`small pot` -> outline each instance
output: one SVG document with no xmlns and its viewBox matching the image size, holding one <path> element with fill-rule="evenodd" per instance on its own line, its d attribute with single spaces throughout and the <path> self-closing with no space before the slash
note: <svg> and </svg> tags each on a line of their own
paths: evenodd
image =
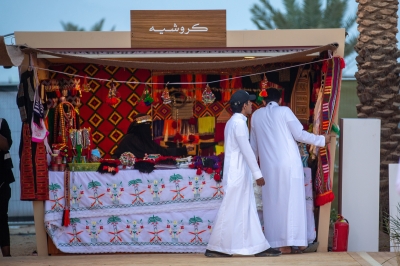
<svg viewBox="0 0 400 266">
<path fill-rule="evenodd" d="M 53 163 L 51 165 L 51 170 L 54 171 L 58 171 L 59 168 L 58 165 L 59 164 Z"/>
</svg>

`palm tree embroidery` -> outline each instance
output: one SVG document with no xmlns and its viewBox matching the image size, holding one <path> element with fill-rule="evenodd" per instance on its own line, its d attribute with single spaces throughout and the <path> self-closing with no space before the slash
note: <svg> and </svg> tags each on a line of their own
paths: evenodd
<svg viewBox="0 0 400 266">
<path fill-rule="evenodd" d="M 110 195 L 111 199 L 114 205 L 115 204 L 119 204 L 119 200 L 124 190 L 123 186 L 122 181 L 119 183 L 106 183 L 107 187 L 107 191 Z"/>
<path fill-rule="evenodd" d="M 135 197 L 133 201 L 132 200 L 132 204 L 140 203 L 141 201 L 143 204 L 144 200 L 139 196 L 145 192 L 145 190 L 143 190 L 139 192 L 139 184 L 143 182 L 142 181 L 141 179 L 133 179 L 135 180 L 131 180 L 128 182 L 128 186 L 133 186 L 134 188 L 134 194 L 129 194 Z"/>
<path fill-rule="evenodd" d="M 97 189 L 101 186 L 101 183 L 97 181 L 93 181 L 93 180 L 88 183 L 88 189 L 93 189 L 94 193 L 94 195 L 93 196 L 89 196 L 89 198 L 94 199 L 94 201 L 91 205 L 91 207 L 102 205 L 104 204 L 100 201 L 100 198 L 105 195 L 105 193 L 98 195 Z"/>
<path fill-rule="evenodd" d="M 201 191 L 202 191 L 204 186 L 206 183 L 204 176 L 205 175 L 199 176 L 196 175 L 195 177 L 189 177 L 189 184 L 191 187 L 194 194 L 194 198 L 200 198 Z"/>
<path fill-rule="evenodd" d="M 171 237 L 171 241 L 174 242 L 178 242 L 178 235 L 180 235 L 184 228 L 183 221 L 184 220 L 180 220 L 179 222 L 176 220 L 173 221 L 167 220 L 167 228 Z"/>
<path fill-rule="evenodd" d="M 160 182 L 157 180 L 148 180 L 148 188 L 150 189 L 150 193 L 151 193 L 153 197 L 153 201 L 157 202 L 160 201 L 160 196 L 162 192 L 165 187 L 165 185 L 163 181 L 163 179 L 161 179 Z"/>
<path fill-rule="evenodd" d="M 95 220 L 91 221 L 86 220 L 86 229 L 91 239 L 91 243 L 97 243 L 97 241 L 99 234 L 103 231 L 103 227 L 102 220 L 96 221 Z"/>
<path fill-rule="evenodd" d="M 183 178 L 180 174 L 174 174 L 170 177 L 169 181 L 174 183 L 175 185 L 175 190 L 171 190 L 171 191 L 176 193 L 176 195 L 171 199 L 173 200 L 177 200 L 184 199 L 184 195 L 181 194 L 182 191 L 187 188 L 186 186 L 182 188 L 180 188 L 179 182 L 184 179 Z"/>
<path fill-rule="evenodd" d="M 118 216 L 114 216 L 109 217 L 107 221 L 107 224 L 111 224 L 113 228 L 113 231 L 107 233 L 113 235 L 113 236 L 110 241 L 111 242 L 122 242 L 122 238 L 118 235 L 125 230 L 121 229 L 123 230 L 118 230 L 117 226 L 118 224 L 118 222 L 122 222 L 122 221 Z"/>
<path fill-rule="evenodd" d="M 79 203 L 81 199 L 84 192 L 81 185 L 72 184 L 71 189 L 71 195 L 70 199 L 71 201 L 71 205 L 73 208 L 77 208 L 79 207 Z"/>
<path fill-rule="evenodd" d="M 189 219 L 189 224 L 193 224 L 194 226 L 194 231 L 192 232 L 188 232 L 193 235 L 194 235 L 193 239 L 190 240 L 191 243 L 202 243 L 202 239 L 200 236 L 200 234 L 204 233 L 206 230 L 199 231 L 198 229 L 199 223 L 201 223 L 204 221 L 199 217 L 194 216 L 194 217 Z"/>
<path fill-rule="evenodd" d="M 131 236 L 133 242 L 138 242 L 138 237 L 142 231 L 143 227 L 144 229 L 143 223 L 141 218 L 140 221 L 135 220 L 131 221 L 127 220 L 127 225 L 126 227 Z"/>
<path fill-rule="evenodd" d="M 56 183 L 53 183 L 49 185 L 49 191 L 51 191 L 53 195 L 54 200 L 49 200 L 52 202 L 54 202 L 54 205 L 52 205 L 51 209 L 57 211 L 59 211 L 65 208 L 64 207 L 59 201 L 65 197 L 63 196 L 59 198 L 57 194 L 58 190 L 61 190 L 61 186 L 60 185 Z"/>
<path fill-rule="evenodd" d="M 150 224 L 150 222 L 153 226 L 153 232 L 148 232 L 153 235 L 154 235 L 154 237 L 150 239 L 150 243 L 155 243 L 162 242 L 162 239 L 159 235 L 160 233 L 164 231 L 165 230 L 158 230 L 157 225 L 158 227 L 158 222 L 162 222 L 162 219 L 159 217 L 154 215 L 148 219 L 148 224 Z"/>
<path fill-rule="evenodd" d="M 67 234 L 71 235 L 73 238 L 68 242 L 71 243 L 78 243 L 82 242 L 80 238 L 77 236 L 83 232 L 83 231 L 84 230 L 77 232 L 76 227 L 77 223 L 80 223 L 80 219 L 78 218 L 70 218 L 70 223 L 72 227 L 73 230 L 72 233 L 67 232 Z"/>
</svg>

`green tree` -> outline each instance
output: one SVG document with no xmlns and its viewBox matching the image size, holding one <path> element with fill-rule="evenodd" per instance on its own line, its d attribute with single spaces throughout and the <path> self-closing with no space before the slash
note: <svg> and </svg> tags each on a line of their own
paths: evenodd
<svg viewBox="0 0 400 266">
<path fill-rule="evenodd" d="M 85 28 L 79 26 L 79 25 L 68 22 L 66 23 L 62 21 L 60 22 L 62 26 L 64 31 L 86 31 Z M 105 18 L 102 18 L 101 20 L 96 23 L 91 27 L 89 31 L 102 31 L 103 26 L 105 21 Z M 115 26 L 113 26 L 110 31 L 114 31 L 115 30 Z"/>
<path fill-rule="evenodd" d="M 355 23 L 357 18 L 356 14 L 345 17 L 345 13 L 348 5 L 348 0 L 304 0 L 300 1 L 292 0 L 283 0 L 283 2 L 286 12 L 282 12 L 275 8 L 270 2 L 270 0 L 260 0 L 260 4 L 254 4 L 250 10 L 252 14 L 252 18 L 251 19 L 259 29 L 302 29 L 325 28 L 344 28 L 348 31 Z M 357 36 L 348 36 L 345 47 L 345 56 L 347 56 L 354 52 L 354 47 L 357 41 Z M 323 2 L 325 2 L 325 6 L 323 8 Z"/>
</svg>

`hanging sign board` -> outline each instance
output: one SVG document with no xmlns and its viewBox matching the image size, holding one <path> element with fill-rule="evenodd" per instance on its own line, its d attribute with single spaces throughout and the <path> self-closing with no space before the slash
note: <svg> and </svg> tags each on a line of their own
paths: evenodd
<svg viewBox="0 0 400 266">
<path fill-rule="evenodd" d="M 131 48 L 180 48 L 203 47 L 226 47 L 226 10 L 131 10 Z"/>
</svg>

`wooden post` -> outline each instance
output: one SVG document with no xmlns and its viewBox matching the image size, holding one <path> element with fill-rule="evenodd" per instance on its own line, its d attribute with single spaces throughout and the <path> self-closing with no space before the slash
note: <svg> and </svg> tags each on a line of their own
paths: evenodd
<svg viewBox="0 0 400 266">
<path fill-rule="evenodd" d="M 48 256 L 47 234 L 46 233 L 44 223 L 44 201 L 33 201 L 34 220 L 35 224 L 36 239 L 37 249 L 38 256 Z"/>
</svg>

